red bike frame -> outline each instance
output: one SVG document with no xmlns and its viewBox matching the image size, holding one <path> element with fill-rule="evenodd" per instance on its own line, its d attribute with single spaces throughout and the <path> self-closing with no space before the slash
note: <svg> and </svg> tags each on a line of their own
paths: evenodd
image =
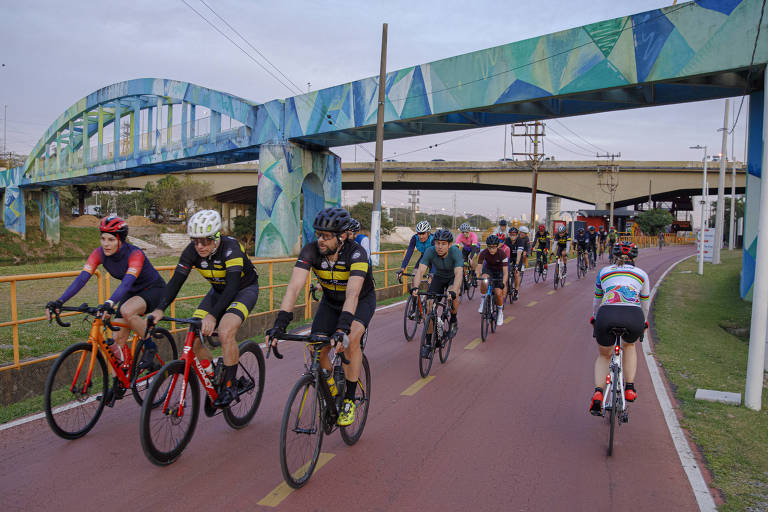
<svg viewBox="0 0 768 512">
<path fill-rule="evenodd" d="M 190 329 L 186 336 L 181 359 L 185 364 L 183 376 L 183 383 L 182 393 L 179 402 L 179 407 L 177 413 L 177 417 L 182 417 L 186 395 L 186 383 L 188 382 L 190 369 L 194 369 L 212 403 L 216 400 L 218 396 L 217 392 L 194 352 L 193 347 L 196 336 L 194 331 Z M 163 412 L 168 413 L 168 404 L 179 378 L 179 374 L 175 374 L 173 377 L 163 405 Z"/>
</svg>

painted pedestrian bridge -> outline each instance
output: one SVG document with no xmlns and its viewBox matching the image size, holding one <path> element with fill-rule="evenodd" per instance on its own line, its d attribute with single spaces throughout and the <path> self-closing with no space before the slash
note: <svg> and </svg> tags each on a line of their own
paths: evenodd
<svg viewBox="0 0 768 512">
<path fill-rule="evenodd" d="M 341 161 L 329 148 L 374 140 L 378 99 L 378 77 L 374 76 L 287 98 L 260 103 L 189 83 L 159 78 L 136 79 L 100 88 L 66 108 L 43 134 L 24 165 L 0 173 L 0 187 L 4 187 L 4 226 L 21 233 L 25 232 L 24 191 L 40 190 L 41 227 L 50 239 L 58 240 L 58 186 L 171 172 L 255 159 L 260 161 L 256 237 L 259 256 L 285 255 L 302 230 L 306 240 L 313 237 L 311 226 L 300 224 L 324 206 L 340 204 L 342 175 Z M 389 72 L 385 78 L 384 139 L 393 139 L 535 120 L 705 100 L 750 94 L 750 133 L 759 135 L 750 142 L 747 194 L 753 177 L 759 184 L 764 70 L 768 57 L 768 26 L 757 32 L 763 0 L 697 0 L 582 26 Z M 754 240 L 757 212 L 748 209 L 745 242 Z"/>
</svg>

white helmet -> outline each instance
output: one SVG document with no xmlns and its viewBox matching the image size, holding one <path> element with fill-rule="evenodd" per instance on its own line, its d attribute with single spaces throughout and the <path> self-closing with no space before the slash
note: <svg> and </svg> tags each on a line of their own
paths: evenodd
<svg viewBox="0 0 768 512">
<path fill-rule="evenodd" d="M 222 223 L 220 215 L 217 210 L 202 210 L 195 213 L 188 222 L 187 233 L 190 238 L 214 237 L 221 231 Z"/>
<path fill-rule="evenodd" d="M 567 228 L 563 225 L 560 225 L 558 228 L 558 232 L 561 233 L 565 233 L 566 229 Z"/>
<path fill-rule="evenodd" d="M 525 226 L 523 226 L 519 228 L 519 232 L 522 233 L 528 234 L 529 232 L 529 228 Z"/>
<path fill-rule="evenodd" d="M 431 226 L 427 220 L 417 223 L 415 229 L 417 233 L 424 233 L 430 231 L 431 231 Z"/>
<path fill-rule="evenodd" d="M 465 222 L 460 225 L 459 230 L 463 232 L 468 231 L 470 230 L 470 226 L 469 224 Z"/>
</svg>

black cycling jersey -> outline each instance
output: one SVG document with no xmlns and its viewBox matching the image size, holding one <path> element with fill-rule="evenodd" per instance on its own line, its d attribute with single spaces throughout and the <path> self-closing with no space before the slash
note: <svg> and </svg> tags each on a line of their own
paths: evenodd
<svg viewBox="0 0 768 512">
<path fill-rule="evenodd" d="M 540 248 L 548 248 L 550 244 L 550 236 L 547 230 L 543 232 L 537 232 L 534 241 L 534 245 L 536 245 Z"/>
<path fill-rule="evenodd" d="M 558 246 L 565 247 L 570 240 L 570 239 L 567 233 L 558 233 L 553 236 L 553 241 L 557 243 Z"/>
<path fill-rule="evenodd" d="M 326 256 L 321 255 L 317 242 L 311 242 L 303 247 L 296 262 L 295 267 L 313 271 L 317 277 L 319 283 L 323 288 L 323 299 L 337 304 L 345 302 L 348 278 L 355 276 L 364 277 L 364 282 L 359 297 L 363 298 L 374 291 L 374 285 L 371 266 L 368 261 L 368 254 L 360 245 L 353 241 L 348 240 L 343 243 L 336 262 L 331 262 Z"/>
</svg>

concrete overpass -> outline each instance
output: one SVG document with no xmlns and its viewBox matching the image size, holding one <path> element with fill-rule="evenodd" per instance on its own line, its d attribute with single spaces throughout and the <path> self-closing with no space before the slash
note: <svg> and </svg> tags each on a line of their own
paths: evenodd
<svg viewBox="0 0 768 512">
<path fill-rule="evenodd" d="M 528 162 L 512 161 L 430 162 L 386 162 L 382 164 L 384 189 L 455 190 L 500 190 L 522 192 L 531 192 L 531 167 Z M 615 206 L 628 206 L 646 202 L 650 191 L 653 201 L 670 201 L 678 197 L 700 195 L 702 180 L 702 163 L 687 161 L 616 161 L 618 185 L 615 194 Z M 539 169 L 538 190 L 542 193 L 592 204 L 598 209 L 605 209 L 610 200 L 608 192 L 601 187 L 597 169 L 609 170 L 611 165 L 604 161 L 543 161 Z M 208 181 L 211 185 L 211 194 L 223 203 L 255 204 L 257 199 L 258 162 L 202 168 L 182 173 L 197 181 Z M 342 163 L 342 183 L 344 190 L 372 190 L 373 162 Z M 147 182 L 157 180 L 157 176 L 140 176 L 107 184 L 142 188 Z M 719 162 L 710 162 L 707 176 L 711 194 L 717 194 Z M 744 163 L 737 163 L 736 180 L 737 193 L 744 194 L 746 174 Z M 726 182 L 729 191 L 731 180 L 729 176 Z"/>
</svg>

